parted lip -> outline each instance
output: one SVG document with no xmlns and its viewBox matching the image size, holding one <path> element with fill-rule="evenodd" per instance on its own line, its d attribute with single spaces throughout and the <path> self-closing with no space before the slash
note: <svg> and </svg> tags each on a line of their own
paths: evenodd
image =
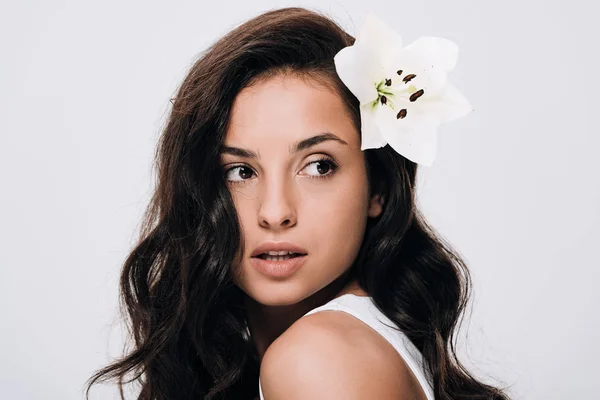
<svg viewBox="0 0 600 400">
<path fill-rule="evenodd" d="M 301 247 L 289 242 L 278 242 L 269 241 L 261 243 L 252 253 L 250 257 L 256 257 L 261 254 L 266 253 L 270 251 L 287 251 L 304 255 L 307 254 L 307 251 Z"/>
</svg>

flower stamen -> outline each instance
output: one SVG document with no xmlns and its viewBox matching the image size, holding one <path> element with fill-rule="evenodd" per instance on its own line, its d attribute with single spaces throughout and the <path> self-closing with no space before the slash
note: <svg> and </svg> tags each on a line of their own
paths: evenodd
<svg viewBox="0 0 600 400">
<path fill-rule="evenodd" d="M 407 114 L 407 110 L 406 109 L 402 109 L 398 112 L 397 117 L 397 119 L 401 119 L 405 118 Z"/>
<path fill-rule="evenodd" d="M 403 82 L 406 83 L 410 82 L 412 79 L 416 77 L 416 74 L 410 74 L 408 75 L 403 78 Z"/>
<path fill-rule="evenodd" d="M 384 95 L 382 95 L 380 99 L 382 105 L 387 103 L 387 97 Z"/>
<path fill-rule="evenodd" d="M 413 102 L 415 101 L 424 94 L 424 90 L 422 89 L 419 90 L 412 94 L 409 98 L 410 101 Z"/>
</svg>

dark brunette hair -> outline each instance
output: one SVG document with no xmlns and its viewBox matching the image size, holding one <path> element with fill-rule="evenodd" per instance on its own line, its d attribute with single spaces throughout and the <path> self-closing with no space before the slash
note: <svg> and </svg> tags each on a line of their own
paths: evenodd
<svg viewBox="0 0 600 400">
<path fill-rule="evenodd" d="M 219 162 L 219 149 L 224 139 L 234 98 L 242 88 L 277 74 L 290 73 L 325 84 L 341 96 L 356 127 L 360 133 L 359 102 L 337 77 L 333 61 L 334 54 L 353 43 L 355 39 L 323 13 L 293 7 L 268 11 L 242 24 L 217 41 L 195 62 L 172 100 L 172 108 L 156 152 L 157 186 L 145 215 L 138 243 L 124 262 L 120 283 L 122 312 L 127 314 L 133 348 L 123 357 L 98 371 L 87 381 L 86 398 L 95 382 L 117 379 L 122 399 L 124 384 L 134 382 L 141 384 L 139 399 L 252 399 L 258 396 L 259 363 L 252 340 L 245 335 L 246 320 L 242 291 L 231 280 L 236 254 L 243 245 L 236 211 Z M 361 249 L 349 272 L 369 294 L 377 305 L 410 339 L 423 354 L 433 384 L 436 399 L 508 399 L 501 390 L 476 380 L 459 362 L 454 349 L 455 330 L 469 298 L 470 276 L 463 260 L 427 223 L 416 207 L 415 196 L 417 165 L 387 146 L 365 151 L 371 193 L 381 193 L 385 199 L 384 210 L 379 217 L 369 220 Z"/>
</svg>

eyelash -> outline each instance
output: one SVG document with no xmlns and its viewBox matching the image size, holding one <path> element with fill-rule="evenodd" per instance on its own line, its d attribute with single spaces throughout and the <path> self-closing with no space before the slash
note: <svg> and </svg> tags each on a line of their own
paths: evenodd
<svg viewBox="0 0 600 400">
<path fill-rule="evenodd" d="M 309 163 L 305 165 L 303 169 L 310 165 L 321 162 L 325 162 L 330 166 L 330 170 L 327 174 L 318 176 L 311 176 L 311 178 L 318 179 L 326 179 L 332 177 L 336 172 L 338 168 L 338 164 L 330 158 L 326 157 L 322 157 Z M 245 165 L 237 165 L 227 169 L 224 173 L 224 177 L 226 178 L 230 171 L 237 168 L 244 167 L 248 168 L 254 172 L 251 168 Z M 227 181 L 227 183 L 235 184 L 239 184 L 243 183 L 249 179 L 243 179 L 236 181 Z"/>
</svg>

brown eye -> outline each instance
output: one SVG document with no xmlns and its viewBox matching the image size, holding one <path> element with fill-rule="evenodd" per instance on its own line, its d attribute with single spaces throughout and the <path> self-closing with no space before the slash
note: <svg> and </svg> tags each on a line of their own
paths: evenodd
<svg viewBox="0 0 600 400">
<path fill-rule="evenodd" d="M 237 183 L 251 178 L 253 173 L 252 169 L 245 166 L 238 166 L 230 168 L 228 171 L 227 169 L 225 176 L 228 181 L 231 182 Z M 237 170 L 240 171 L 236 174 L 231 172 Z M 233 178 L 242 178 L 240 179 L 231 179 Z"/>
<path fill-rule="evenodd" d="M 317 171 L 322 174 L 326 174 L 329 171 L 331 167 L 329 163 L 325 162 L 318 162 Z"/>
<path fill-rule="evenodd" d="M 316 170 L 316 173 L 311 175 L 316 178 L 323 178 L 328 177 L 334 174 L 337 168 L 337 164 L 331 160 L 323 158 L 310 163 L 305 167 L 311 167 L 315 166 L 313 170 Z"/>
</svg>

